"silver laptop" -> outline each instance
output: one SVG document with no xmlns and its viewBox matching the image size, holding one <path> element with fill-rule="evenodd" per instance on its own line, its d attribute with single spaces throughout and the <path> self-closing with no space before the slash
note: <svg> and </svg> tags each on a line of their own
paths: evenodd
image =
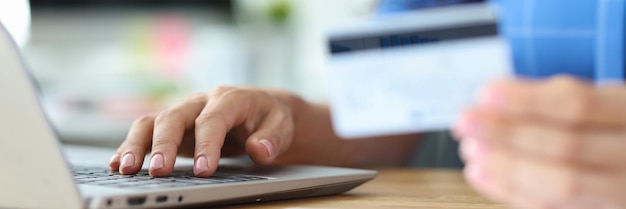
<svg viewBox="0 0 626 209">
<path fill-rule="evenodd" d="M 0 208 L 163 208 L 235 204 L 327 195 L 345 192 L 375 177 L 376 171 L 316 166 L 260 166 L 232 159 L 222 159 L 216 174 L 208 178 L 194 178 L 190 160 L 178 160 L 173 176 L 166 178 L 151 178 L 144 170 L 136 175 L 126 176 L 110 172 L 107 165 L 109 158 L 114 151 L 106 149 L 62 146 L 40 106 L 35 88 L 16 46 L 3 26 L 0 23 L 0 165 L 2 169 L 0 180 Z"/>
</svg>

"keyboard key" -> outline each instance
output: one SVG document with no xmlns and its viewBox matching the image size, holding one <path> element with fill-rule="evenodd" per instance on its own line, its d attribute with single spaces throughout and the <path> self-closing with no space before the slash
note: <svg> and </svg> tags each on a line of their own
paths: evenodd
<svg viewBox="0 0 626 209">
<path fill-rule="evenodd" d="M 245 182 L 272 179 L 268 177 L 227 173 L 217 173 L 210 177 L 206 178 L 198 178 L 194 176 L 192 171 L 173 171 L 170 177 L 160 178 L 151 177 L 147 171 L 143 170 L 135 175 L 122 175 L 117 172 L 112 172 L 108 170 L 100 168 L 79 167 L 75 167 L 73 173 L 76 183 L 81 184 L 95 185 L 122 188 L 145 190 L 160 188 L 171 188 L 192 186 L 216 184 L 228 183 Z"/>
</svg>

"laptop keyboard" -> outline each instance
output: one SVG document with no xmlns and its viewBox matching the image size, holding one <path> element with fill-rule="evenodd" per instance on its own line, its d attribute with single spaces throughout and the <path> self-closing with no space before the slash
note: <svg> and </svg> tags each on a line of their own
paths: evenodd
<svg viewBox="0 0 626 209">
<path fill-rule="evenodd" d="M 121 188 L 125 188 L 143 190 L 184 187 L 202 185 L 229 183 L 255 181 L 267 180 L 272 178 L 268 177 L 249 175 L 226 173 L 217 172 L 213 175 L 207 178 L 198 178 L 193 175 L 193 171 L 175 171 L 168 177 L 156 178 L 149 175 L 147 171 L 143 170 L 134 175 L 123 175 L 117 172 L 112 172 L 108 169 L 88 167 L 73 167 L 73 174 L 76 183 L 81 184 L 94 185 Z"/>
</svg>

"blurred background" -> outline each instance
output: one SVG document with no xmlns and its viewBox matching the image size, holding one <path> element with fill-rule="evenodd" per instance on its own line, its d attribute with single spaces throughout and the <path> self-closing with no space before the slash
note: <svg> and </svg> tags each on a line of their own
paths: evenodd
<svg viewBox="0 0 626 209">
<path fill-rule="evenodd" d="M 326 98 L 324 69 L 325 43 L 323 32 L 328 27 L 368 18 L 374 13 L 377 0 L 319 0 L 313 1 L 295 0 L 31 0 L 0 1 L 0 19 L 9 29 L 19 44 L 27 62 L 42 92 L 44 106 L 64 141 L 83 144 L 117 146 L 124 138 L 131 122 L 138 116 L 160 110 L 192 93 L 209 91 L 220 85 L 248 85 L 286 89 L 301 95 L 312 102 L 323 102 Z"/>
</svg>

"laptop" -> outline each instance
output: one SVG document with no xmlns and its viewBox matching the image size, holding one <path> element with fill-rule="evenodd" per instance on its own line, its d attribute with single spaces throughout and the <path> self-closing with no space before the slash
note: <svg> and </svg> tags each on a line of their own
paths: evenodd
<svg viewBox="0 0 626 209">
<path fill-rule="evenodd" d="M 331 167 L 297 165 L 281 166 L 262 166 L 235 159 L 222 159 L 216 174 L 208 178 L 197 178 L 193 176 L 191 160 L 179 159 L 172 176 L 165 178 L 151 178 L 145 170 L 135 175 L 122 175 L 109 171 L 107 163 L 114 150 L 62 145 L 42 109 L 39 102 L 34 82 L 28 72 L 14 42 L 5 28 L 0 23 L 0 164 L 4 168 L 0 180 L 0 208 L 62 208 L 66 209 L 83 208 L 164 208 L 219 205 L 249 203 L 337 194 L 348 191 L 375 177 L 377 171 Z"/>
</svg>

